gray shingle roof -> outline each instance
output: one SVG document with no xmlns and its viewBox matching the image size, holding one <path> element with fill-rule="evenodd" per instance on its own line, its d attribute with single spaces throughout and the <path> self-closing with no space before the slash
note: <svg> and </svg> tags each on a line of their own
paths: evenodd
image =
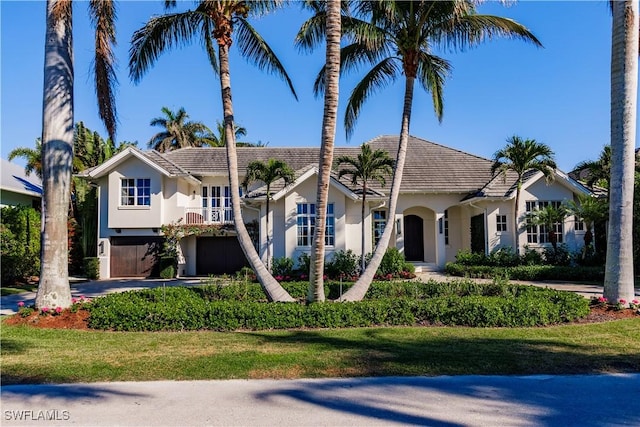
<svg viewBox="0 0 640 427">
<path fill-rule="evenodd" d="M 491 180 L 491 161 L 480 157 L 414 137 L 410 137 L 401 190 L 403 192 L 448 193 L 465 193 L 476 192 Z M 299 147 L 280 148 L 262 147 L 237 147 L 239 175 L 244 175 L 248 163 L 254 160 L 265 161 L 272 157 L 284 160 L 297 172 L 297 176 L 318 163 L 319 148 Z M 208 148 L 185 148 L 163 154 L 164 157 L 194 176 L 227 176 L 226 148 Z M 386 150 L 394 160 L 397 152 L 398 136 L 379 136 L 368 142 L 372 148 Z M 342 155 L 355 156 L 361 151 L 359 146 L 353 147 L 336 147 L 334 152 L 335 158 Z M 372 184 L 372 190 L 381 190 L 379 184 Z M 348 179 L 344 178 L 340 181 L 350 187 Z M 391 177 L 388 178 L 385 190 L 389 188 Z"/>
<path fill-rule="evenodd" d="M 1 158 L 1 165 L 0 169 L 1 173 L 0 182 L 0 188 L 5 191 L 11 191 L 17 193 L 38 196 L 42 196 L 42 183 L 40 178 L 33 172 L 27 176 L 24 167 Z"/>
</svg>

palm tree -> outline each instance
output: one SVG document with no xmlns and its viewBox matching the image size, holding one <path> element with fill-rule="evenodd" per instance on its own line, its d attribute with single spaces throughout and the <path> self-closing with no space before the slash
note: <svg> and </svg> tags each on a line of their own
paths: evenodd
<svg viewBox="0 0 640 427">
<path fill-rule="evenodd" d="M 611 145 L 606 145 L 603 149 L 598 159 L 594 161 L 585 161 L 581 162 L 575 166 L 574 171 L 580 174 L 586 173 L 585 178 L 585 182 L 589 187 L 593 187 L 595 185 L 608 189 L 611 175 Z"/>
<path fill-rule="evenodd" d="M 326 89 L 324 93 L 324 103 L 318 173 L 316 207 L 316 224 L 311 253 L 310 280 L 307 298 L 308 302 L 325 300 L 324 287 L 324 266 L 326 223 L 326 212 L 328 201 L 329 185 L 333 160 L 339 93 L 341 18 L 341 2 L 333 0 L 324 2 L 307 2 L 306 5 L 316 14 L 304 24 L 296 38 L 297 45 L 303 49 L 311 50 L 320 43 L 321 39 L 326 39 L 326 44 L 324 85 Z"/>
<path fill-rule="evenodd" d="M 336 161 L 337 166 L 346 165 L 347 167 L 339 170 L 338 174 L 339 178 L 345 176 L 350 176 L 352 185 L 361 185 L 362 189 L 361 218 L 361 272 L 365 272 L 365 214 L 366 198 L 369 182 L 374 181 L 378 181 L 382 186 L 386 185 L 385 176 L 391 175 L 393 171 L 394 161 L 386 151 L 378 149 L 373 152 L 368 144 L 361 145 L 361 151 L 356 157 L 344 156 L 340 156 Z"/>
<path fill-rule="evenodd" d="M 578 194 L 577 200 L 570 200 L 566 205 L 566 209 L 568 213 L 573 215 L 578 219 L 584 222 L 585 227 L 584 244 L 582 252 L 582 260 L 586 259 L 587 256 L 593 252 L 593 228 L 594 224 L 603 220 L 606 218 L 608 206 L 605 200 L 588 195 Z"/>
<path fill-rule="evenodd" d="M 270 193 L 271 186 L 276 180 L 283 179 L 285 187 L 290 184 L 295 180 L 295 173 L 284 161 L 272 158 L 270 158 L 266 163 L 258 160 L 250 162 L 247 167 L 246 175 L 242 184 L 245 189 L 248 189 L 249 185 L 256 181 L 263 182 L 266 186 L 266 231 L 267 257 L 267 268 L 271 270 L 271 240 L 270 242 L 271 231 L 269 223 L 271 192 Z"/>
<path fill-rule="evenodd" d="M 509 171 L 516 173 L 516 193 L 514 203 L 514 218 L 513 227 L 514 231 L 513 240 L 516 253 L 519 253 L 519 216 L 520 196 L 525 173 L 534 170 L 539 171 L 543 173 L 548 182 L 554 179 L 554 171 L 557 165 L 553 159 L 554 153 L 546 144 L 538 142 L 532 139 L 524 139 L 515 135 L 507 139 L 507 145 L 493 154 L 493 163 L 491 167 L 491 172 L 493 176 L 498 174 L 502 175 L 505 182 Z"/>
<path fill-rule="evenodd" d="M 43 202 L 42 249 L 40 279 L 35 303 L 37 308 L 67 307 L 71 305 L 71 295 L 68 277 L 68 238 L 67 234 L 68 206 L 72 171 L 74 118 L 73 93 L 74 78 L 72 32 L 72 2 L 59 0 L 47 0 L 46 11 L 46 30 L 43 98 L 42 158 Z M 115 140 L 116 118 L 114 88 L 116 82 L 112 47 L 115 43 L 115 4 L 110 0 L 88 2 L 90 18 L 95 28 L 95 57 L 93 66 L 100 116 L 112 140 Z"/>
<path fill-rule="evenodd" d="M 134 33 L 129 57 L 130 75 L 134 81 L 138 81 L 154 62 L 161 53 L 173 47 L 194 40 L 197 36 L 203 41 L 213 70 L 219 72 L 225 131 L 226 148 L 234 223 L 240 245 L 269 300 L 276 301 L 293 301 L 293 299 L 272 276 L 260 258 L 243 221 L 240 202 L 237 156 L 230 74 L 229 51 L 235 38 L 239 53 L 261 69 L 275 74 L 286 82 L 293 95 L 297 98 L 290 79 L 274 52 L 247 20 L 249 14 L 256 16 L 275 9 L 282 4 L 281 0 L 263 1 L 252 1 L 218 0 L 216 1 L 200 1 L 194 10 L 151 18 L 144 27 Z M 214 41 L 217 46 L 217 58 Z"/>
<path fill-rule="evenodd" d="M 563 205 L 556 206 L 549 204 L 545 206 L 527 213 L 526 217 L 527 223 L 524 228 L 526 228 L 529 224 L 537 226 L 542 226 L 547 233 L 548 238 L 547 239 L 552 246 L 556 255 L 558 250 L 557 243 L 558 239 L 556 226 L 563 223 L 567 215 L 567 211 Z"/>
<path fill-rule="evenodd" d="M 409 135 L 415 80 L 427 91 L 431 92 L 436 115 L 441 120 L 443 111 L 443 85 L 451 67 L 448 61 L 433 54 L 434 49 L 438 47 L 460 50 L 478 45 L 484 41 L 496 37 L 518 38 L 541 46 L 539 42 L 532 33 L 523 26 L 510 19 L 494 16 L 476 14 L 475 1 L 467 0 L 439 1 L 422 1 L 365 1 L 357 3 L 355 14 L 366 18 L 371 22 L 355 19 L 343 21 L 344 30 L 354 42 L 341 48 L 341 70 L 353 70 L 367 64 L 373 66 L 352 91 L 346 108 L 345 125 L 347 136 L 351 135 L 364 102 L 377 90 L 404 76 L 405 86 L 400 135 L 389 199 L 389 212 L 391 216 L 395 214 L 405 161 Z M 381 239 L 368 266 L 357 282 L 342 298 L 349 300 L 358 300 L 364 296 L 390 242 L 394 221 L 387 222 Z M 316 81 L 316 88 L 322 91 L 324 78 L 321 74 Z"/>
<path fill-rule="evenodd" d="M 217 133 L 211 132 L 205 135 L 205 139 L 208 145 L 214 147 L 222 147 L 226 146 L 225 130 L 224 123 L 216 120 L 216 127 Z M 238 137 L 242 137 L 246 136 L 247 132 L 246 128 L 245 128 L 234 123 L 234 133 L 237 141 Z M 253 146 L 253 144 L 245 142 L 236 142 L 236 146 Z"/>
<path fill-rule="evenodd" d="M 41 138 L 36 138 L 35 143 L 35 149 L 23 147 L 16 148 L 11 151 L 8 156 L 8 160 L 10 161 L 17 157 L 22 158 L 26 160 L 25 173 L 28 177 L 33 172 L 38 178 L 42 178 L 42 147 Z"/>
<path fill-rule="evenodd" d="M 176 112 L 171 111 L 168 107 L 162 107 L 161 110 L 165 117 L 156 117 L 150 121 L 150 126 L 160 127 L 164 130 L 154 135 L 148 142 L 149 147 L 161 152 L 170 151 L 176 149 L 188 147 L 200 147 L 208 142 L 204 135 L 211 132 L 209 128 L 201 122 L 193 121 L 188 121 L 189 116 L 182 107 Z"/>
<path fill-rule="evenodd" d="M 638 43 L 639 23 L 639 0 L 610 1 L 613 14 L 612 35 L 611 86 L 611 182 L 617 184 L 610 187 L 609 196 L 609 221 L 604 288 L 604 296 L 613 303 L 623 299 L 628 301 L 634 298 L 633 243 L 633 210 L 635 149 L 635 140 L 637 121 L 638 61 L 639 49 Z"/>
</svg>

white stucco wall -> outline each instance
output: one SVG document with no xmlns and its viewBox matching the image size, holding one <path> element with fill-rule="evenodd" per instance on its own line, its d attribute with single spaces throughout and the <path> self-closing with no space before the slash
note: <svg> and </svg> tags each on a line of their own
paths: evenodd
<svg viewBox="0 0 640 427">
<path fill-rule="evenodd" d="M 154 169 L 137 159 L 133 158 L 127 160 L 121 164 L 113 171 L 108 175 L 108 200 L 110 212 L 108 223 L 108 228 L 134 228 L 161 227 L 163 218 L 162 214 L 163 208 L 163 176 Z M 150 206 L 120 206 L 121 178 L 150 178 L 150 183 L 151 197 Z"/>
</svg>

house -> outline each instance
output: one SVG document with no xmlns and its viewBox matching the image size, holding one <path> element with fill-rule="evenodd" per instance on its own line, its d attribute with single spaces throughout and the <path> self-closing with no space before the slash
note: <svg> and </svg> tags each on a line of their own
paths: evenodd
<svg viewBox="0 0 640 427">
<path fill-rule="evenodd" d="M 187 276 L 234 272 L 246 263 L 234 233 L 231 213 L 225 148 L 185 148 L 163 154 L 129 147 L 99 166 L 83 172 L 82 176 L 99 187 L 99 215 L 98 246 L 101 278 L 151 275 L 158 271 L 155 256 L 162 243 L 162 225 L 178 223 L 205 232 L 188 235 L 180 240 L 179 274 Z M 394 227 L 391 244 L 403 252 L 408 260 L 442 267 L 464 248 L 488 253 L 500 247 L 513 247 L 515 175 L 492 177 L 490 160 L 411 136 L 396 213 L 386 211 L 388 189 L 373 183 L 368 194 L 365 221 L 367 252 L 372 251 L 386 221 L 392 221 Z M 238 167 L 241 181 L 250 160 L 284 159 L 296 172 L 296 181 L 285 187 L 277 181 L 271 188 L 270 213 L 265 210 L 266 194 L 260 182 L 242 195 L 244 223 L 254 224 L 256 245 L 262 257 L 266 257 L 267 231 L 271 236 L 271 256 L 297 259 L 300 254 L 310 252 L 315 218 L 316 183 L 319 148 L 302 148 L 238 147 Z M 330 184 L 327 220 L 327 253 L 350 249 L 359 255 L 361 238 L 361 190 L 334 175 Z M 549 186 L 540 172 L 527 173 L 520 197 L 520 213 L 550 203 L 561 203 L 589 190 L 558 170 L 555 179 Z M 575 251 L 581 246 L 584 232 L 582 224 L 569 217 L 555 229 L 559 240 Z M 541 228 L 531 227 L 519 234 L 518 246 L 539 248 L 547 244 L 548 237 Z M 380 136 L 369 142 L 373 149 L 385 149 L 395 159 L 398 136 Z M 360 147 L 336 147 L 335 155 L 357 156 Z M 266 215 L 270 215 L 270 230 L 266 230 Z"/>
<path fill-rule="evenodd" d="M 27 176 L 24 167 L 1 158 L 0 185 L 0 207 L 21 205 L 35 208 L 39 210 L 41 208 L 42 186 L 41 180 L 33 173 Z"/>
</svg>

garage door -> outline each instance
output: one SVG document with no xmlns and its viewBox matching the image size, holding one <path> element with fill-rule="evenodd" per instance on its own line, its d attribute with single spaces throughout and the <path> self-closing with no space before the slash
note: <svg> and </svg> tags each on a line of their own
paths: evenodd
<svg viewBox="0 0 640 427">
<path fill-rule="evenodd" d="M 236 237 L 198 237 L 197 242 L 196 269 L 197 275 L 221 274 L 231 274 L 239 270 L 243 267 L 249 265 Z"/>
<path fill-rule="evenodd" d="M 111 277 L 159 277 L 159 254 L 162 249 L 163 241 L 162 237 L 111 237 L 111 246 L 110 273 Z"/>
</svg>

